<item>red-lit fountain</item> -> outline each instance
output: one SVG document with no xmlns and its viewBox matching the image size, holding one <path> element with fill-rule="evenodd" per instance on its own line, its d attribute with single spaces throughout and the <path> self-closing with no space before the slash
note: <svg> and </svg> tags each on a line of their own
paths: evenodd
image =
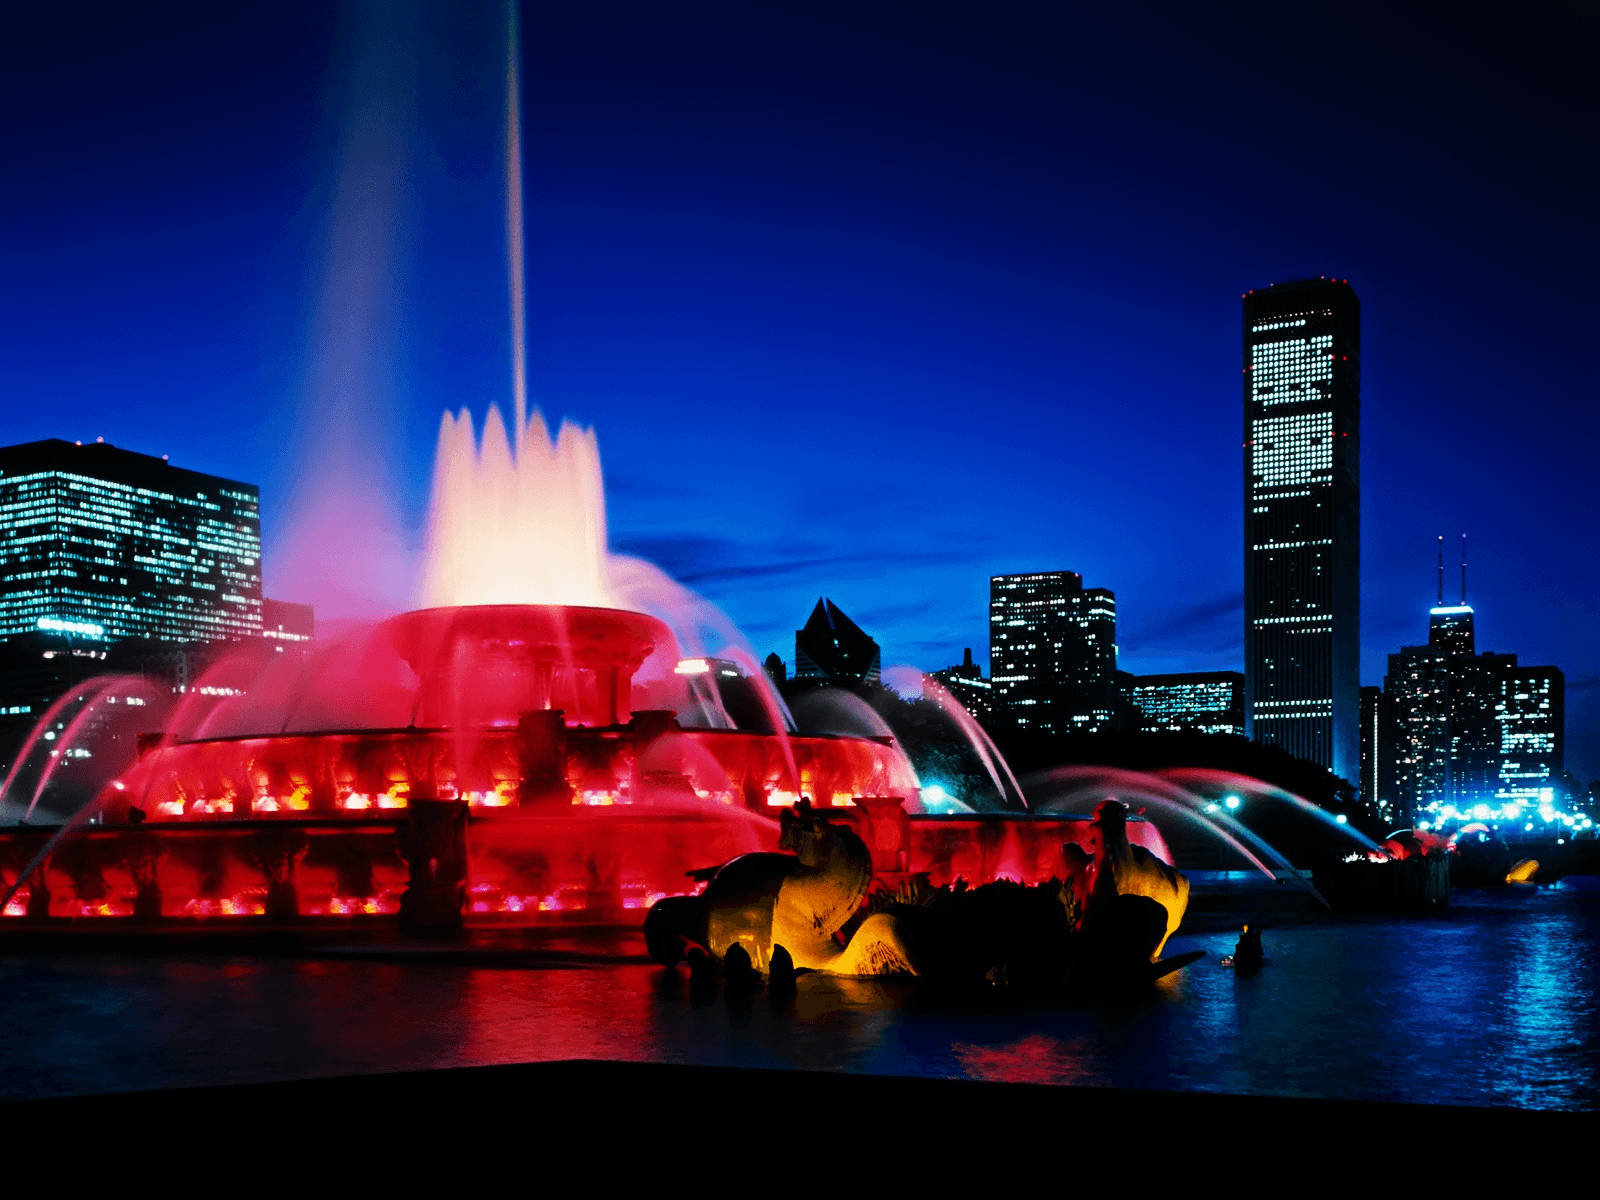
<svg viewBox="0 0 1600 1200">
<path fill-rule="evenodd" d="M 271 912 L 273 887 L 293 884 L 294 914 L 394 913 L 406 890 L 424 880 L 459 890 L 467 914 L 616 914 L 690 888 L 684 872 L 768 845 L 777 835 L 770 814 L 803 791 L 833 804 L 863 794 L 898 804 L 916 794 L 916 778 L 899 752 L 883 742 L 679 725 L 680 712 L 699 722 L 704 711 L 693 694 L 704 660 L 681 660 L 673 633 L 663 622 L 642 613 L 571 606 L 498 605 L 429 609 L 398 616 L 303 669 L 279 705 L 263 704 L 259 690 L 220 705 L 204 722 L 209 734 L 152 749 L 103 798 L 105 822 L 76 836 L 106 846 L 96 865 L 131 913 L 140 885 L 123 861 L 129 841 L 161 844 L 160 886 L 164 916 Z"/>
<path fill-rule="evenodd" d="M 806 795 L 820 807 L 852 806 L 889 871 L 908 870 L 904 804 L 919 795 L 915 771 L 888 739 L 795 736 L 765 678 L 722 659 L 684 658 L 671 628 L 610 590 L 618 572 L 607 554 L 598 458 L 592 435 L 568 428 L 552 440 L 535 417 L 513 445 L 492 411 L 480 447 L 468 419 L 447 418 L 441 436 L 423 597 L 452 603 L 396 616 L 322 645 L 308 657 L 241 652 L 223 659 L 167 716 L 163 732 L 141 738 L 141 755 L 91 802 L 47 825 L 12 827 L 1 839 L 8 915 L 40 917 L 346 917 L 406 912 L 423 925 L 448 925 L 460 915 L 505 920 L 619 918 L 659 897 L 694 889 L 685 873 L 776 842 L 775 813 Z"/>
</svg>

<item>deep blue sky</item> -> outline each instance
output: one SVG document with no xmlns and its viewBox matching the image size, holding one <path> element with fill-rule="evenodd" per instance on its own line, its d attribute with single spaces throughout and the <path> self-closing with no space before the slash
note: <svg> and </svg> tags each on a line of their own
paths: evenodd
<svg viewBox="0 0 1600 1200">
<path fill-rule="evenodd" d="M 987 576 L 998 571 L 1069 568 L 1118 593 L 1122 665 L 1134 671 L 1239 668 L 1242 637 L 1240 293 L 1282 278 L 1347 276 L 1363 300 L 1363 682 L 1380 680 L 1384 654 L 1425 634 L 1435 534 L 1469 532 L 1481 644 L 1567 671 L 1571 769 L 1600 776 L 1600 573 L 1592 549 L 1596 417 L 1595 18 L 1571 4 L 1506 10 L 1492 23 L 1457 5 L 1414 17 L 1351 4 L 1076 12 L 998 5 L 593 5 L 529 7 L 523 18 L 530 394 L 546 413 L 596 426 L 607 471 L 613 546 L 647 555 L 722 606 L 760 650 L 792 655 L 792 632 L 824 592 L 882 642 L 886 659 L 933 669 L 986 647 Z M 352 544 L 382 542 L 369 521 L 416 541 L 441 409 L 509 398 L 503 190 L 503 8 L 269 4 L 5 15 L 0 58 L 5 184 L 0 189 L 0 440 L 94 436 L 262 485 L 268 593 L 317 600 L 292 513 L 329 502 L 308 475 L 351 489 Z M 401 586 L 370 564 L 357 570 L 381 599 Z"/>
</svg>

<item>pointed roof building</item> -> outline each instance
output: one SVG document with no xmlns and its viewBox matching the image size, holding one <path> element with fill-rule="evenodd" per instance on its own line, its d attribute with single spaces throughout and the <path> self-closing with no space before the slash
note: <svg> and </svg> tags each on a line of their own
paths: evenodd
<svg viewBox="0 0 1600 1200">
<path fill-rule="evenodd" d="M 806 624 L 795 634 L 795 679 L 826 683 L 853 684 L 880 682 L 881 654 L 879 645 L 827 598 L 821 597 Z"/>
</svg>

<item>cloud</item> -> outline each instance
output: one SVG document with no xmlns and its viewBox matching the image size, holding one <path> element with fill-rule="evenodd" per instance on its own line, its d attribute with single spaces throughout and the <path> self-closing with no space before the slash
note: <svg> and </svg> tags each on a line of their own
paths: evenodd
<svg viewBox="0 0 1600 1200">
<path fill-rule="evenodd" d="M 804 542 L 753 544 L 727 538 L 699 535 L 655 535 L 620 539 L 613 550 L 649 560 L 678 582 L 688 585 L 725 582 L 768 582 L 821 571 L 846 571 L 866 567 L 878 571 L 926 565 L 947 565 L 956 560 L 946 546 L 936 550 L 875 549 L 870 552 L 828 553 L 823 546 Z M 819 594 L 827 593 L 827 581 L 818 581 Z"/>
<path fill-rule="evenodd" d="M 1231 634 L 1226 644 L 1213 646 L 1224 622 L 1242 630 L 1244 600 L 1242 592 L 1233 592 L 1166 612 L 1151 623 L 1134 625 L 1122 646 L 1127 651 L 1153 650 L 1156 646 L 1178 641 L 1193 649 L 1202 641 L 1210 648 L 1219 649 L 1237 646 L 1239 638 Z"/>
</svg>

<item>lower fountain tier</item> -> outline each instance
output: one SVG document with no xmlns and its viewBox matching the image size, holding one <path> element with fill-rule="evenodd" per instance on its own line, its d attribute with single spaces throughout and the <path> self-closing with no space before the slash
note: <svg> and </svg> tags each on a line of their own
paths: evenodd
<svg viewBox="0 0 1600 1200">
<path fill-rule="evenodd" d="M 396 914 L 415 877 L 412 861 L 428 861 L 432 847 L 418 842 L 412 813 L 385 811 L 381 815 L 144 822 L 125 826 L 89 825 L 62 842 L 13 898 L 3 914 L 12 919 L 117 918 L 170 921 L 258 917 L 282 920 L 370 920 Z M 564 812 L 467 815 L 465 804 L 433 805 L 459 810 L 465 820 L 457 894 L 449 900 L 467 922 L 532 924 L 557 922 L 634 923 L 656 899 L 697 889 L 687 873 L 777 845 L 776 821 L 735 807 L 676 812 L 670 808 L 573 806 Z M 830 819 L 851 823 L 869 846 L 879 883 L 891 889 L 916 874 L 939 886 L 962 878 L 975 885 L 1003 877 L 1031 883 L 1060 876 L 1062 842 L 1085 843 L 1088 818 L 994 814 L 956 817 L 908 814 L 895 797 L 863 797 L 860 803 L 830 811 Z M 0 872 L 9 883 L 40 852 L 53 829 L 22 827 L 0 832 Z M 1129 821 L 1130 839 L 1160 854 L 1166 850 L 1153 824 Z"/>
<path fill-rule="evenodd" d="M 679 729 L 671 712 L 640 712 L 625 727 L 569 727 L 559 712 L 528 712 L 515 728 L 468 730 L 400 730 L 237 738 L 175 744 L 152 750 L 99 796 L 99 810 L 110 823 L 126 823 L 135 808 L 151 819 L 203 822 L 222 818 L 373 817 L 405 808 L 411 795 L 466 801 L 475 812 L 653 805 L 709 805 L 769 813 L 805 795 L 820 807 L 838 806 L 863 795 L 917 798 L 917 777 L 905 758 L 888 740 L 839 737 L 782 737 L 729 730 Z"/>
</svg>

